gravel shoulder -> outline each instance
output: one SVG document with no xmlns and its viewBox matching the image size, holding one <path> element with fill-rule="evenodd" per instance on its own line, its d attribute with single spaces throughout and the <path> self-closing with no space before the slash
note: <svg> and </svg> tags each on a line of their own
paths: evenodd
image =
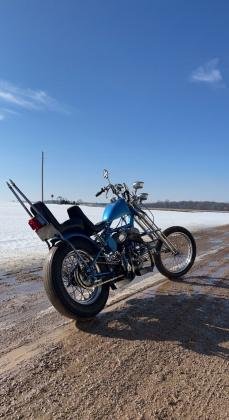
<svg viewBox="0 0 229 420">
<path fill-rule="evenodd" d="M 0 417 L 8 419 L 26 418 L 65 419 L 184 419 L 229 419 L 229 413 L 229 278 L 229 226 L 195 232 L 199 256 L 192 270 L 180 281 L 172 282 L 166 280 L 109 306 L 94 321 L 77 323 L 67 320 L 52 310 L 43 290 L 41 276 L 42 261 L 37 261 L 32 265 L 11 267 L 1 274 L 0 291 L 1 312 L 0 317 Z"/>
</svg>

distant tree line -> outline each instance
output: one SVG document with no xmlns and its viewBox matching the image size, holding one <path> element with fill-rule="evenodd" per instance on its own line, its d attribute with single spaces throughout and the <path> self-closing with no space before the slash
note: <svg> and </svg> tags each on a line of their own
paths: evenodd
<svg viewBox="0 0 229 420">
<path fill-rule="evenodd" d="M 225 211 L 229 211 L 229 203 L 222 202 L 206 201 L 172 201 L 167 200 L 163 201 L 160 201 L 148 203 L 145 203 L 146 207 L 150 208 L 175 209 L 192 210 Z"/>
<path fill-rule="evenodd" d="M 55 199 L 53 194 L 51 194 L 51 200 L 45 200 L 46 203 L 53 204 L 64 204 L 79 205 L 83 203 L 84 202 L 80 199 L 76 200 L 78 201 L 73 200 L 69 200 L 65 198 L 61 197 L 63 196 L 57 196 Z"/>
<path fill-rule="evenodd" d="M 229 203 L 224 202 L 204 201 L 177 201 L 163 200 L 165 201 L 149 202 L 144 202 L 144 204 L 147 208 L 154 209 L 166 209 L 177 210 L 175 209 L 184 210 L 194 210 L 199 211 L 197 210 L 218 211 L 229 211 Z M 77 205 L 84 205 L 89 206 L 104 207 L 109 203 L 98 203 L 86 202 L 80 199 L 74 201 L 66 199 L 59 195 L 55 200 L 52 194 L 51 200 L 47 200 L 46 203 L 58 204 Z"/>
<path fill-rule="evenodd" d="M 61 199 L 59 202 L 59 204 L 66 204 L 77 205 L 82 204 L 82 200 L 74 201 L 69 200 L 65 199 Z"/>
<path fill-rule="evenodd" d="M 78 205 L 83 204 L 83 201 L 81 200 L 74 201 L 62 198 L 60 199 L 55 199 L 49 200 L 45 200 L 46 203 L 51 204 L 61 204 Z"/>
</svg>

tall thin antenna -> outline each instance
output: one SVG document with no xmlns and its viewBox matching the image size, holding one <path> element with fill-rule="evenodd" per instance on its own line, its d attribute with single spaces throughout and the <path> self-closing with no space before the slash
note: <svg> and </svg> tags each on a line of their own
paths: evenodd
<svg viewBox="0 0 229 420">
<path fill-rule="evenodd" d="M 42 150 L 42 155 L 41 170 L 41 191 L 42 203 L 44 200 L 44 153 Z"/>
</svg>

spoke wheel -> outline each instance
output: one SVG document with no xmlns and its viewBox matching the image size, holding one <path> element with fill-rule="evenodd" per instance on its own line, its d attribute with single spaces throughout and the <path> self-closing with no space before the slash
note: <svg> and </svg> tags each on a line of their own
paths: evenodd
<svg viewBox="0 0 229 420">
<path fill-rule="evenodd" d="M 97 263 L 95 266 L 92 262 L 99 252 L 97 245 L 88 239 L 76 237 L 72 241 L 72 243 L 79 254 L 79 259 L 70 246 L 64 242 L 59 243 L 51 248 L 44 267 L 44 286 L 49 299 L 55 308 L 62 314 L 72 319 L 87 318 L 91 318 L 98 314 L 104 307 L 107 301 L 109 294 L 109 283 L 98 287 L 88 287 L 93 285 L 94 275 L 105 270 L 108 271 L 108 267 L 104 264 Z"/>
<path fill-rule="evenodd" d="M 82 250 L 78 250 L 79 255 L 80 253 L 81 258 L 80 263 L 76 255 L 73 251 L 66 255 L 63 261 L 62 266 L 62 277 L 64 286 L 66 290 L 69 295 L 74 301 L 84 305 L 89 305 L 95 301 L 98 297 L 102 290 L 101 286 L 97 287 L 86 288 L 92 284 L 88 278 L 87 271 L 88 267 L 93 260 L 93 258 L 86 252 Z M 94 267 L 94 273 L 91 273 L 93 278 L 93 274 L 96 274 L 100 271 L 98 265 Z"/>
<path fill-rule="evenodd" d="M 189 231 L 181 227 L 175 227 L 175 226 L 165 230 L 163 234 L 171 245 L 172 245 L 175 252 L 171 251 L 168 246 L 165 242 L 159 241 L 156 246 L 155 262 L 158 269 L 161 273 L 169 278 L 176 278 L 180 277 L 188 272 L 192 266 L 195 260 L 196 254 L 196 246 L 195 241 L 193 237 Z"/>
</svg>

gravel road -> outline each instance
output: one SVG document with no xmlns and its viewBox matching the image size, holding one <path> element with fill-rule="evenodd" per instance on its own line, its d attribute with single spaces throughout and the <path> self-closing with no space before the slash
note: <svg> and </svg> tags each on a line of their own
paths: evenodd
<svg viewBox="0 0 229 420">
<path fill-rule="evenodd" d="M 0 321 L 0 417 L 6 419 L 114 419 L 229 419 L 229 413 L 229 239 L 229 226 L 200 231 L 195 234 L 198 247 L 198 258 L 192 270 L 180 281 L 170 282 L 156 274 L 152 279 L 159 278 L 158 283 L 109 306 L 93 321 L 76 323 L 62 317 L 51 308 L 43 290 L 41 276 L 42 261 L 37 260 L 8 265 L 0 274 L 0 302 L 1 306 Z"/>
</svg>

